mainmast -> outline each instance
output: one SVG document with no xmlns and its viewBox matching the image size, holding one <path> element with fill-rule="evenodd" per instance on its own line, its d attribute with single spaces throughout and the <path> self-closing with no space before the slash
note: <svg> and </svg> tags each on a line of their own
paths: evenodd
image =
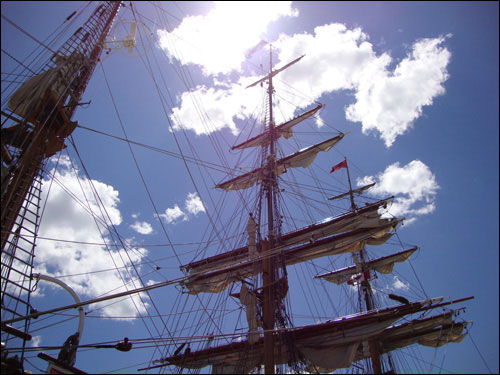
<svg viewBox="0 0 500 375">
<path fill-rule="evenodd" d="M 110 1 L 100 4 L 83 26 L 77 29 L 74 33 L 51 57 L 44 67 L 21 86 L 10 98 L 7 107 L 2 109 L 1 174 L 1 242 L 2 276 L 1 283 L 2 321 L 29 314 L 31 308 L 29 300 L 35 243 L 39 222 L 39 214 L 42 174 L 47 159 L 66 147 L 64 141 L 75 129 L 77 122 L 71 120 L 78 106 L 100 57 L 104 43 L 122 2 Z M 28 333 L 29 321 L 24 326 L 14 330 L 2 326 L 2 330 L 9 329 L 9 334 L 22 338 L 24 347 L 26 340 L 30 339 Z"/>
<path fill-rule="evenodd" d="M 274 374 L 274 368 L 275 364 L 274 357 L 274 342 L 273 333 L 275 318 L 275 309 L 274 305 L 275 297 L 274 287 L 275 275 L 275 256 L 271 257 L 265 257 L 263 263 L 263 276 L 264 298 L 263 312 L 264 318 L 264 357 L 265 373 L 270 374 Z M 275 196 L 274 192 L 277 182 L 275 171 L 276 156 L 275 143 L 276 141 L 273 116 L 273 105 L 272 98 L 273 92 L 272 73 L 272 46 L 270 46 L 270 70 L 268 87 L 269 107 L 269 152 L 267 168 L 267 172 L 268 178 L 265 185 L 267 201 L 268 233 L 268 250 L 273 249 L 276 242 L 274 227 L 274 217 L 273 213 Z"/>
<path fill-rule="evenodd" d="M 372 269 L 384 274 L 391 273 L 395 263 L 406 261 L 416 248 L 373 260 L 366 260 L 363 250 L 366 245 L 380 246 L 388 241 L 403 218 L 383 218 L 382 208 L 386 208 L 394 197 L 357 207 L 354 201 L 354 194 L 360 194 L 374 185 L 373 183 L 353 190 L 349 177 L 349 192 L 328 199 L 338 199 L 349 195 L 352 210 L 282 234 L 277 200 L 279 192 L 277 178 L 291 168 L 307 168 L 314 160 L 319 152 L 328 151 L 345 137 L 343 133 L 279 159 L 276 148 L 279 137 L 292 137 L 292 127 L 317 113 L 322 104 L 276 127 L 273 116 L 273 76 L 300 60 L 302 56 L 276 70 L 272 70 L 272 49 L 270 55 L 270 73 L 247 87 L 268 82 L 269 121 L 263 132 L 231 148 L 261 147 L 262 156 L 260 166 L 244 174 L 235 176 L 214 186 L 227 192 L 252 188 L 257 184 L 261 185 L 256 223 L 251 213 L 247 225 L 248 245 L 218 254 L 180 266 L 188 274 L 180 283 L 186 293 L 196 295 L 200 293 L 220 293 L 230 286 L 242 282 L 241 292 L 229 295 L 239 298 L 246 310 L 248 325 L 247 339 L 165 357 L 154 361 L 159 364 L 144 369 L 150 369 L 167 366 L 196 369 L 211 365 L 213 373 L 246 373 L 264 365 L 265 374 L 275 374 L 275 365 L 286 365 L 317 372 L 331 372 L 336 369 L 349 367 L 356 361 L 371 359 L 373 371 L 377 373 L 385 371 L 379 357 L 393 350 L 418 343 L 434 347 L 449 342 L 459 342 L 463 337 L 467 323 L 452 322 L 450 313 L 430 318 L 414 319 L 407 323 L 395 325 L 404 316 L 458 302 L 454 301 L 441 304 L 441 298 L 376 309 L 369 281 L 362 283 L 367 311 L 301 327 L 289 326 L 282 301 L 287 292 L 286 267 L 323 257 L 344 254 L 360 254 L 356 260 L 356 265 L 315 277 L 339 284 L 356 280 Z M 267 239 L 255 232 L 267 205 Z M 261 275 L 262 287 L 249 290 L 245 284 L 256 286 L 244 280 Z M 345 167 L 349 172 L 346 159 L 334 167 L 331 172 Z M 262 323 L 255 311 L 259 301 L 262 307 Z M 264 329 L 264 337 L 259 337 L 257 328 L 261 322 Z"/>
</svg>

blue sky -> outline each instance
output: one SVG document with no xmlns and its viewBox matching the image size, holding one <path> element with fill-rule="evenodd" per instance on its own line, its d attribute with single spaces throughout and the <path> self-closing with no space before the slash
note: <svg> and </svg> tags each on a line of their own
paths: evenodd
<svg viewBox="0 0 500 375">
<path fill-rule="evenodd" d="M 167 154 L 132 145 L 133 155 L 125 142 L 79 128 L 72 134 L 77 148 L 69 146 L 58 161 L 57 182 L 44 184 L 44 193 L 51 189 L 39 236 L 78 242 L 38 241 L 36 271 L 61 277 L 85 300 L 114 291 L 126 280 L 129 288 L 182 276 L 178 266 L 199 257 L 246 244 L 244 226 L 256 193 L 219 192 L 212 187 L 223 180 L 230 166 L 246 172 L 256 159 L 255 153 L 228 153 L 230 147 L 257 133 L 251 116 L 263 101 L 263 90 L 243 88 L 261 76 L 260 64 L 268 65 L 268 54 L 261 50 L 246 61 L 243 53 L 263 39 L 272 42 L 278 67 L 306 53 L 305 58 L 276 78 L 276 120 L 291 118 L 296 107 L 310 108 L 315 101 L 327 104 L 316 120 L 307 121 L 292 140 L 283 141 L 284 155 L 340 132 L 351 132 L 332 150 L 317 156 L 313 177 L 326 183 L 332 196 L 347 189 L 345 170 L 329 175 L 330 167 L 347 157 L 353 182 L 378 181 L 370 199 L 396 195 L 389 213 L 407 218 L 389 244 L 374 248 L 369 255 L 378 256 L 415 245 L 422 247 L 410 263 L 396 266 L 398 275 L 377 279 L 378 296 L 393 291 L 413 299 L 443 296 L 454 299 L 475 295 L 475 299 L 458 305 L 467 309 L 459 318 L 474 322 L 464 341 L 437 349 L 420 348 L 403 353 L 401 372 L 498 373 L 498 155 L 498 2 L 355 2 L 282 2 L 268 9 L 222 6 L 207 2 L 162 3 L 162 9 L 137 2 L 138 31 L 145 41 L 132 54 L 116 50 L 101 60 L 82 100 L 92 104 L 79 108 L 74 118 L 83 126 L 172 152 Z M 169 286 L 121 303 L 98 309 L 88 307 L 82 345 L 124 339 L 141 339 L 167 332 L 173 336 L 205 335 L 210 332 L 187 325 L 207 319 L 206 314 L 193 312 L 188 320 L 179 311 L 211 309 L 226 332 L 246 326 L 233 299 L 226 303 L 209 296 L 194 297 L 179 293 L 180 287 Z M 291 309 L 298 325 L 349 313 L 343 294 L 353 295 L 351 290 L 336 290 L 337 285 L 317 285 L 309 276 L 349 264 L 349 256 L 290 270 Z M 84 2 L 2 2 L 2 14 L 42 41 Z M 125 354 L 111 349 L 80 349 L 75 366 L 89 372 L 132 372 L 162 355 L 151 348 L 139 348 Z M 28 64 L 28 54 L 39 45 L 2 19 L 2 109 L 6 93 L 4 88 L 15 63 L 6 53 Z M 92 211 L 100 212 L 89 185 L 84 179 L 84 166 L 107 211 L 107 220 L 133 249 L 126 251 L 103 226 L 105 240 L 118 246 L 107 250 L 92 218 L 81 206 L 87 204 Z M 307 225 L 298 218 L 308 213 L 314 221 L 343 212 L 341 207 L 333 204 L 321 215 L 297 201 L 285 179 L 282 186 L 291 199 L 284 217 L 297 219 L 297 226 Z M 75 319 L 33 332 L 37 346 L 61 345 L 77 326 Z M 40 311 L 73 302 L 65 293 L 41 284 L 34 302 Z M 127 7 L 121 11 L 114 28 L 116 37 L 127 35 L 133 15 Z M 298 183 L 313 185 L 314 180 L 300 168 L 292 175 Z M 33 330 L 65 319 L 66 315 L 32 323 Z M 74 31 L 94 8 L 92 3 L 85 14 L 68 27 Z M 177 157 L 180 148 L 186 157 L 201 159 L 204 163 L 185 162 Z M 138 319 L 137 314 L 164 315 L 163 319 Z M 80 197 L 81 205 L 69 197 L 61 186 Z M 30 358 L 34 365 L 44 368 L 44 362 Z M 126 264 L 128 272 L 114 270 Z M 322 299 L 333 301 L 330 309 Z M 91 202 L 86 204 L 82 189 Z"/>
</svg>

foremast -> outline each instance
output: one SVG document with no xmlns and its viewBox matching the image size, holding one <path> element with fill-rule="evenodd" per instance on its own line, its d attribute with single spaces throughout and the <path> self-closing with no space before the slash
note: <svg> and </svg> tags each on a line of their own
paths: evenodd
<svg viewBox="0 0 500 375">
<path fill-rule="evenodd" d="M 85 23 L 56 51 L 50 50 L 52 55 L 47 63 L 37 72 L 29 71 L 34 75 L 12 94 L 6 107 L 2 108 L 1 167 L 1 244 L 2 274 L 1 285 L 2 321 L 30 314 L 32 309 L 30 303 L 31 281 L 36 236 L 38 231 L 42 175 L 44 166 L 48 158 L 65 148 L 65 139 L 70 136 L 77 124 L 72 119 L 101 55 L 105 40 L 121 5 L 120 1 L 108 1 L 100 4 Z M 28 333 L 29 319 L 23 325 L 16 328 L 2 325 L 2 342 L 4 342 L 4 333 L 21 338 L 23 348 L 30 337 Z M 23 354 L 18 363 L 22 369 Z"/>
</svg>

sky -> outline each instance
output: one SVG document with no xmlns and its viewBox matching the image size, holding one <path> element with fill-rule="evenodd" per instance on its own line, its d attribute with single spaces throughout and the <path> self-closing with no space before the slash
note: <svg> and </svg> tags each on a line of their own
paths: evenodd
<svg viewBox="0 0 500 375">
<path fill-rule="evenodd" d="M 49 160 L 43 186 L 44 207 L 35 261 L 36 272 L 55 276 L 68 283 L 83 301 L 129 289 L 182 277 L 179 265 L 246 244 L 245 225 L 257 199 L 256 191 L 224 193 L 212 186 L 248 170 L 259 160 L 258 152 L 229 152 L 231 147 L 258 133 L 264 116 L 259 109 L 266 101 L 264 87 L 245 88 L 262 76 L 269 66 L 269 44 L 248 56 L 248 52 L 262 41 L 271 43 L 275 69 L 305 54 L 301 60 L 275 77 L 275 122 L 285 121 L 320 102 L 326 104 L 316 117 L 298 125 L 291 140 L 280 140 L 284 156 L 340 132 L 349 133 L 332 151 L 319 153 L 310 176 L 298 168 L 283 177 L 283 214 L 284 222 L 302 226 L 345 211 L 334 202 L 324 209 L 325 195 L 304 206 L 296 188 L 322 181 L 332 196 L 348 190 L 346 170 L 327 173 L 346 156 L 354 186 L 377 182 L 367 196 L 372 200 L 395 196 L 387 214 L 407 218 L 391 242 L 369 253 L 375 257 L 415 245 L 421 248 L 408 264 L 397 265 L 397 274 L 377 279 L 376 297 L 395 292 L 413 300 L 443 296 L 449 299 L 476 297 L 456 306 L 465 308 L 458 318 L 473 322 L 465 340 L 436 349 L 421 348 L 405 352 L 400 372 L 453 373 L 499 373 L 498 329 L 498 212 L 499 180 L 498 2 L 275 2 L 184 2 L 134 3 L 137 46 L 131 53 L 117 47 L 102 57 L 82 99 L 83 104 L 73 118 L 81 125 L 66 142 L 69 148 Z M 171 285 L 121 301 L 88 306 L 82 345 L 164 336 L 206 335 L 211 332 L 189 325 L 216 318 L 227 332 L 247 326 L 238 304 L 215 297 L 182 295 L 180 285 Z M 6 20 L 8 19 L 46 45 L 58 47 L 68 36 L 53 40 L 52 32 L 66 28 L 69 34 L 84 22 L 96 4 L 77 2 L 2 2 L 2 110 L 21 76 L 10 75 L 19 60 L 36 70 L 52 54 Z M 291 312 L 299 325 L 350 313 L 343 295 L 354 296 L 354 290 L 312 282 L 309 276 L 349 265 L 351 257 L 339 258 L 289 270 Z M 87 372 L 130 373 L 163 356 L 146 340 L 126 354 L 112 349 L 80 348 L 75 366 Z M 60 346 L 76 329 L 77 321 L 63 314 L 32 322 L 33 337 L 30 347 Z M 41 281 L 32 301 L 40 311 L 73 303 L 69 294 Z M 108 41 L 119 40 L 128 35 L 134 16 L 128 4 L 120 12 Z M 32 352 L 27 367 L 35 372 L 47 365 Z M 74 10 L 84 13 L 64 22 Z M 57 357 L 57 350 L 43 350 Z M 323 297 L 335 306 L 329 309 Z M 414 363 L 415 355 L 425 360 Z M 39 55 L 29 55 L 36 47 Z"/>
</svg>

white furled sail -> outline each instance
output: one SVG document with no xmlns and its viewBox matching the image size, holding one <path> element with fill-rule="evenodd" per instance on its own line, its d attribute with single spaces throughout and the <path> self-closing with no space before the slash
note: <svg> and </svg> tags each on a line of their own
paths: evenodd
<svg viewBox="0 0 500 375">
<path fill-rule="evenodd" d="M 381 273 L 386 274 L 392 273 L 393 268 L 395 263 L 405 261 L 419 248 L 414 246 L 414 248 L 394 254 L 380 258 L 364 263 L 366 269 L 374 270 Z M 350 267 L 320 275 L 314 276 L 314 278 L 321 278 L 325 280 L 339 285 L 350 280 L 355 275 L 359 274 L 359 268 L 356 266 L 350 266 Z"/>
<path fill-rule="evenodd" d="M 276 127 L 275 130 L 276 138 L 283 136 L 286 140 L 292 136 L 292 127 L 298 124 L 308 118 L 316 114 L 323 106 L 322 103 L 316 107 Z M 267 133 L 262 133 L 238 145 L 232 147 L 232 150 L 237 149 L 242 149 L 251 147 L 264 146 L 269 144 L 269 138 Z"/>
<path fill-rule="evenodd" d="M 345 134 L 341 132 L 341 134 L 318 144 L 314 145 L 299 151 L 291 155 L 276 161 L 276 166 L 275 175 L 278 176 L 286 172 L 287 168 L 294 168 L 301 167 L 305 168 L 312 163 L 320 151 L 328 151 L 343 138 Z M 262 167 L 217 185 L 214 187 L 228 191 L 232 191 L 249 188 L 255 185 L 256 182 L 267 178 L 268 168 L 266 167 Z"/>
<path fill-rule="evenodd" d="M 305 227 L 283 234 L 280 239 L 281 246 L 289 246 L 307 242 L 314 242 L 328 236 L 339 234 L 354 230 L 360 228 L 370 228 L 380 225 L 379 220 L 381 217 L 380 209 L 385 208 L 394 198 L 390 197 L 385 199 L 365 206 L 355 212 L 351 212 L 335 217 L 329 217 Z M 253 251 L 248 251 L 252 244 L 252 236 L 249 231 L 249 247 L 243 247 L 184 265 L 181 269 L 194 273 L 205 272 L 211 270 L 230 266 L 246 260 Z M 252 218 L 248 220 L 251 228 L 255 223 Z"/>
<path fill-rule="evenodd" d="M 401 221 L 401 219 L 380 219 L 378 226 L 370 228 L 362 228 L 338 235 L 324 238 L 323 239 L 290 248 L 282 247 L 276 249 L 272 249 L 266 256 L 268 256 L 274 252 L 279 252 L 283 256 L 285 265 L 288 266 L 322 257 L 360 251 L 368 242 L 372 241 L 385 242 L 393 235 L 391 233 Z M 215 268 L 209 271 L 201 272 L 192 272 L 190 277 L 186 280 L 181 281 L 181 284 L 188 289 L 187 293 L 192 294 L 197 294 L 201 292 L 214 293 L 218 293 L 224 290 L 232 283 L 262 272 L 260 263 L 262 256 L 254 260 L 246 258 L 245 260 L 229 267 L 225 266 Z"/>
<path fill-rule="evenodd" d="M 407 305 L 375 310 L 343 317 L 312 325 L 286 329 L 275 334 L 282 336 L 286 336 L 293 340 L 295 353 L 291 353 L 277 340 L 274 345 L 274 350 L 278 359 L 277 364 L 286 363 L 296 354 L 305 359 L 306 367 L 312 371 L 330 372 L 336 369 L 349 367 L 353 362 L 366 358 L 361 344 L 368 339 L 374 339 L 381 343 L 382 352 L 387 352 L 414 344 L 433 345 L 446 342 L 459 342 L 463 336 L 463 330 L 468 323 L 454 322 L 451 316 L 458 311 L 453 311 L 423 319 L 414 319 L 405 324 L 393 325 L 400 319 L 411 314 L 459 302 L 462 300 L 440 303 L 443 299 L 435 299 L 415 302 Z M 263 337 L 252 345 L 245 340 L 194 352 L 180 354 L 158 360 L 161 364 L 148 369 L 172 365 L 184 368 L 197 369 L 212 365 L 212 373 L 247 373 L 263 363 Z"/>
</svg>

